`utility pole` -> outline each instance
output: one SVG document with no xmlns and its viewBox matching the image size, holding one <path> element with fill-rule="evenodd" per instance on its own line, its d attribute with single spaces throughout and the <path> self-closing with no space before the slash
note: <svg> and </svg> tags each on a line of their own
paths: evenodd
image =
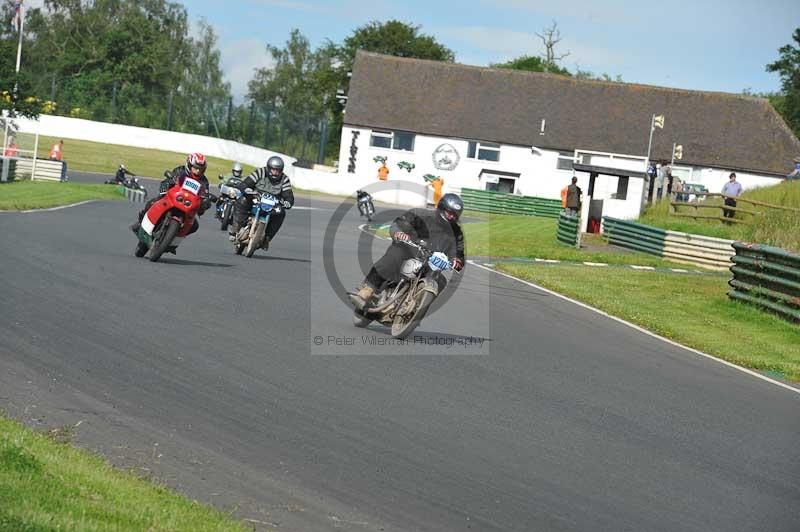
<svg viewBox="0 0 800 532">
<path fill-rule="evenodd" d="M 167 130 L 170 131 L 172 130 L 173 112 L 173 106 L 174 90 L 171 90 L 169 95 L 168 104 Z"/>
<path fill-rule="evenodd" d="M 323 116 L 321 121 L 320 132 L 320 140 L 318 158 L 318 164 L 324 164 L 325 158 L 325 150 L 327 142 L 327 116 Z"/>
<path fill-rule="evenodd" d="M 112 94 L 112 102 L 111 119 L 111 123 L 115 123 L 116 121 L 117 94 L 117 82 L 115 81 L 113 85 Z"/>
</svg>

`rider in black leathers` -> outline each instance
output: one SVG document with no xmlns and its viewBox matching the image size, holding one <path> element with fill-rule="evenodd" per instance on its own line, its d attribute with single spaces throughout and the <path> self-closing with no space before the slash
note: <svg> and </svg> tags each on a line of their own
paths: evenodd
<svg viewBox="0 0 800 532">
<path fill-rule="evenodd" d="M 362 310 L 375 292 L 387 280 L 397 281 L 402 263 L 406 260 L 416 256 L 416 250 L 403 243 L 410 241 L 417 242 L 424 241 L 428 250 L 444 252 L 452 261 L 453 269 L 460 272 L 465 264 L 465 247 L 463 233 L 458 221 L 463 210 L 463 202 L 459 196 L 449 192 L 441 198 L 435 211 L 423 209 L 412 209 L 395 219 L 390 228 L 392 243 L 382 258 L 377 261 L 371 269 L 356 294 L 350 296 L 357 309 Z M 441 275 L 437 277 L 440 294 L 446 284 L 446 280 Z"/>
<path fill-rule="evenodd" d="M 268 159 L 266 166 L 255 170 L 236 186 L 243 192 L 249 189 L 267 193 L 279 199 L 284 209 L 270 216 L 266 230 L 264 247 L 268 246 L 270 241 L 274 238 L 282 225 L 286 214 L 286 210 L 291 209 L 294 204 L 294 197 L 291 183 L 288 176 L 284 172 L 284 162 L 279 156 L 273 156 Z M 235 220 L 230 232 L 230 238 L 232 242 L 240 228 L 246 225 L 253 205 L 253 197 L 249 194 L 242 194 L 236 203 Z"/>
<path fill-rule="evenodd" d="M 186 164 L 175 168 L 172 172 L 168 172 L 169 176 L 162 180 L 159 186 L 159 195 L 154 197 L 146 203 L 144 207 L 139 213 L 137 222 L 130 227 L 133 232 L 137 234 L 143 218 L 146 213 L 154 203 L 160 199 L 166 192 L 176 184 L 181 184 L 186 177 L 199 181 L 202 186 L 201 194 L 203 201 L 198 211 L 198 216 L 202 215 L 209 207 L 211 203 L 209 196 L 209 182 L 205 175 L 205 171 L 207 167 L 207 162 L 205 156 L 199 153 L 194 153 L 187 157 Z M 199 223 L 196 216 L 189 234 L 196 232 L 199 228 Z"/>
</svg>

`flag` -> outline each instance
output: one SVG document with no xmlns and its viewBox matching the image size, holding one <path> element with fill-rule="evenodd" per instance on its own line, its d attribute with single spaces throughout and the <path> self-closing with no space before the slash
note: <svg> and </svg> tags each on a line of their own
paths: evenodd
<svg viewBox="0 0 800 532">
<path fill-rule="evenodd" d="M 682 159 L 683 151 L 683 146 L 681 145 L 676 145 L 675 149 L 674 150 L 674 158 L 680 160 Z"/>
<path fill-rule="evenodd" d="M 658 116 L 654 116 L 653 123 L 654 127 L 663 128 L 664 126 L 664 115 L 656 115 Z"/>
<path fill-rule="evenodd" d="M 14 16 L 12 20 L 12 28 L 19 32 L 21 31 L 22 15 L 22 0 L 16 0 L 14 6 Z"/>
</svg>

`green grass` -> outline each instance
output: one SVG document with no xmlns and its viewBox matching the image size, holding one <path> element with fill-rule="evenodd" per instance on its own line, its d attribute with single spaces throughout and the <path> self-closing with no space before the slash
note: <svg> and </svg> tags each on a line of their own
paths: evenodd
<svg viewBox="0 0 800 532">
<path fill-rule="evenodd" d="M 601 238 L 591 235 L 584 241 L 589 248 L 580 250 L 559 243 L 556 239 L 557 220 L 548 218 L 518 215 L 496 215 L 480 213 L 480 221 L 463 224 L 468 257 L 477 256 L 538 258 L 580 262 L 584 261 L 614 264 L 631 264 L 661 267 L 669 267 L 674 265 L 657 257 L 635 252 L 624 252 L 612 248 Z M 387 229 L 377 232 L 382 236 L 388 235 Z M 464 213 L 469 217 L 473 213 Z"/>
<path fill-rule="evenodd" d="M 105 531 L 143 531 L 147 530 L 194 531 L 224 531 L 247 530 L 244 526 L 222 512 L 189 500 L 165 487 L 113 468 L 99 457 L 28 429 L 0 415 L 0 530 L 31 532 L 58 530 Z M 52 435 L 62 439 L 69 431 L 53 431 Z"/>
<path fill-rule="evenodd" d="M 115 186 L 92 184 L 66 183 L 38 181 L 15 181 L 0 185 L 0 210 L 18 210 L 46 208 L 70 204 L 93 199 L 104 200 L 120 200 L 124 199 Z"/>
<path fill-rule="evenodd" d="M 670 230 L 686 232 L 716 237 L 771 245 L 794 251 L 800 252 L 800 213 L 783 211 L 756 206 L 755 210 L 766 213 L 755 218 L 755 223 L 751 225 L 739 224 L 726 225 L 718 221 L 696 220 L 689 218 L 670 216 L 668 202 L 664 201 L 648 208 L 638 221 L 642 223 Z M 789 181 L 773 186 L 756 189 L 743 193 L 743 198 L 766 202 L 771 204 L 800 209 L 800 181 Z M 701 208 L 698 212 L 706 215 L 717 214 L 721 211 Z M 705 203 L 711 205 L 719 205 L 723 202 L 718 198 L 711 198 Z M 752 216 L 744 214 L 737 214 L 736 219 L 751 220 Z M 694 209 L 687 207 L 679 207 L 678 212 L 692 213 Z M 738 206 L 751 209 L 750 205 L 740 201 Z"/>
<path fill-rule="evenodd" d="M 108 174 L 113 175 L 121 163 L 137 175 L 146 177 L 161 178 L 165 170 L 171 170 L 185 162 L 187 154 L 167 151 L 140 148 L 64 138 L 64 158 L 68 164 L 68 171 L 82 171 Z M 217 175 L 229 175 L 233 162 L 209 156 L 207 174 L 212 185 L 217 182 Z M 61 139 L 53 137 L 39 136 L 38 157 L 48 158 L 50 148 Z M 17 139 L 21 148 L 33 150 L 33 141 L 29 135 L 19 134 Z M 251 171 L 252 167 L 245 166 L 245 172 Z"/>
<path fill-rule="evenodd" d="M 499 264 L 498 269 L 584 302 L 618 317 L 628 320 L 665 337 L 739 365 L 758 370 L 781 373 L 789 381 L 800 383 L 800 327 L 753 307 L 729 300 L 726 295 L 728 275 L 688 275 L 560 265 L 554 266 Z"/>
</svg>

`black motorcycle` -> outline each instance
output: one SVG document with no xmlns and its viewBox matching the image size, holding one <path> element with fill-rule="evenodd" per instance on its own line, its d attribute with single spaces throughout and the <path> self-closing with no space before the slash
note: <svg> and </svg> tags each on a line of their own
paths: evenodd
<svg viewBox="0 0 800 532">
<path fill-rule="evenodd" d="M 148 198 L 147 197 L 147 191 L 145 187 L 140 183 L 139 178 L 135 176 L 127 177 L 118 177 L 116 176 L 112 179 L 107 180 L 103 183 L 107 184 L 120 185 L 126 188 L 136 191 L 141 191 L 144 195 L 144 199 Z"/>
<path fill-rule="evenodd" d="M 361 216 L 367 217 L 368 222 L 372 222 L 372 217 L 375 213 L 375 210 L 371 195 L 369 193 L 362 191 L 357 191 L 357 205 Z"/>
<path fill-rule="evenodd" d="M 237 187 L 242 182 L 242 178 L 233 177 L 229 177 L 226 183 L 219 185 L 220 189 L 220 195 L 216 205 L 215 218 L 219 219 L 221 223 L 220 228 L 223 231 L 227 230 L 229 225 L 233 223 L 236 200 L 241 194 Z M 224 180 L 224 176 L 219 176 L 219 180 Z"/>
</svg>

